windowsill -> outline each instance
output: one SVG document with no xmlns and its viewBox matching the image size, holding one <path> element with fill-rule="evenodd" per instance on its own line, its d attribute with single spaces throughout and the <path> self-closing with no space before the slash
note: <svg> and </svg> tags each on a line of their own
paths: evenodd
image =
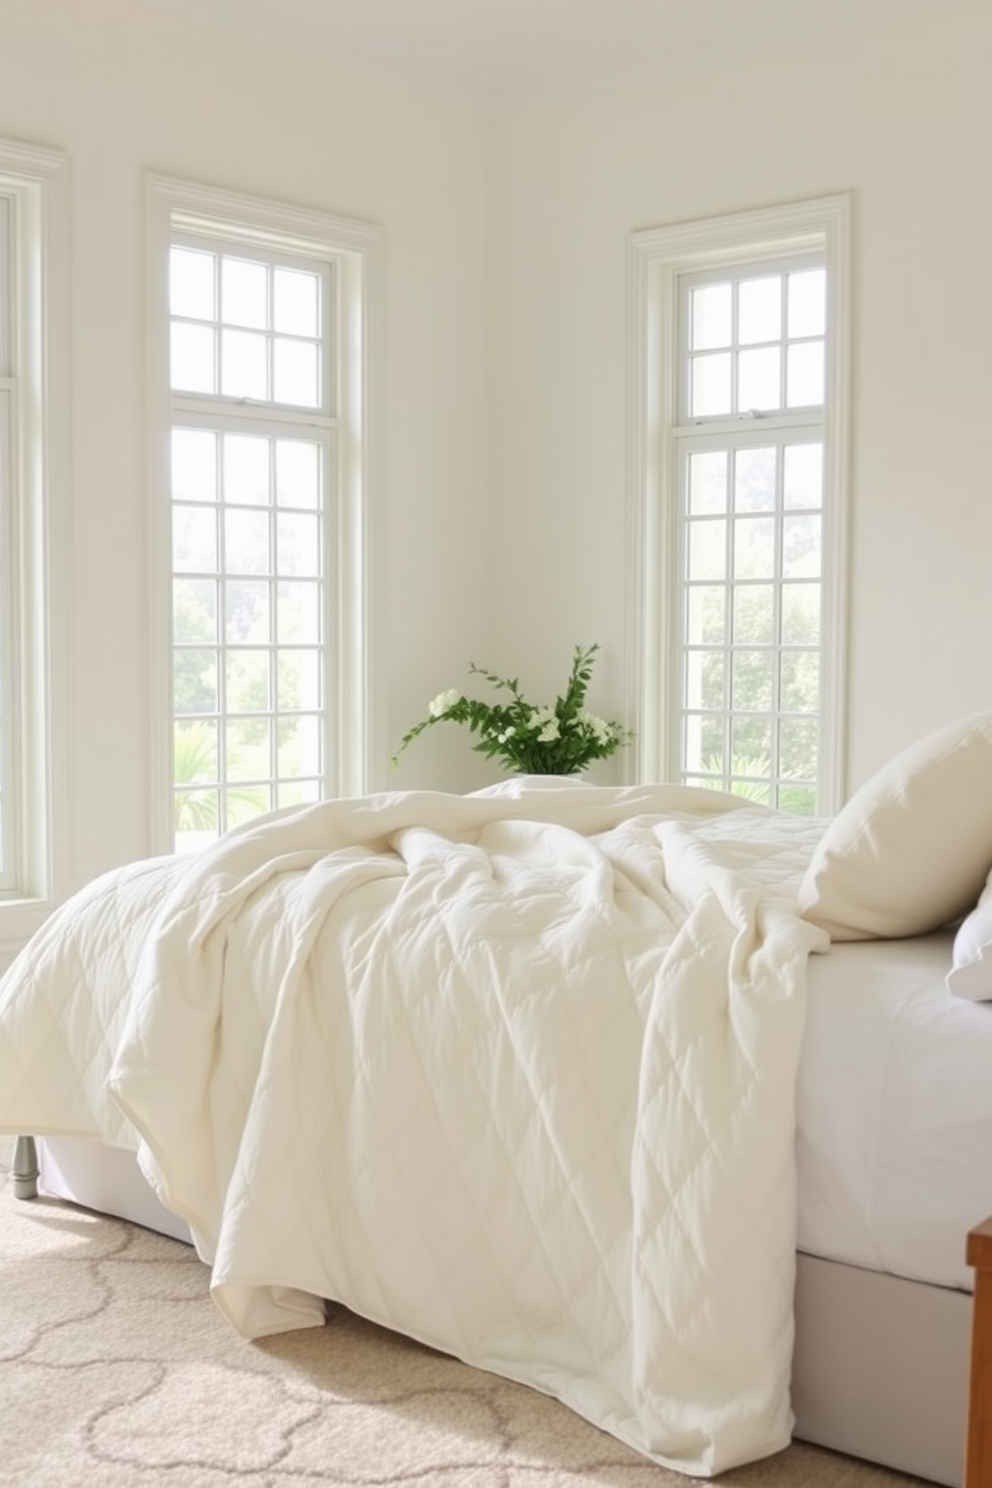
<svg viewBox="0 0 992 1488">
<path fill-rule="evenodd" d="M 0 901 L 0 972 L 5 971 L 15 957 L 50 916 L 56 907 L 53 901 L 28 897 Z"/>
</svg>

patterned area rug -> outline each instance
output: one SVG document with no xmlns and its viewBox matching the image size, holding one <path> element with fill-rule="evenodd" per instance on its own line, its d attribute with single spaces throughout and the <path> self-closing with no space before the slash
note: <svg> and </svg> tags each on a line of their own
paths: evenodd
<svg viewBox="0 0 992 1488">
<path fill-rule="evenodd" d="M 10 1142 L 0 1137 L 0 1481 L 8 1488 L 220 1488 L 246 1482 L 267 1488 L 326 1484 L 370 1488 L 683 1488 L 696 1481 L 656 1467 L 541 1394 L 477 1371 L 338 1310 L 332 1310 L 328 1326 L 249 1344 L 234 1335 L 209 1298 L 207 1272 L 187 1245 L 49 1198 L 26 1204 L 14 1200 L 8 1177 Z M 912 1479 L 796 1443 L 778 1456 L 723 1475 L 718 1482 L 731 1488 L 911 1488 Z"/>
</svg>

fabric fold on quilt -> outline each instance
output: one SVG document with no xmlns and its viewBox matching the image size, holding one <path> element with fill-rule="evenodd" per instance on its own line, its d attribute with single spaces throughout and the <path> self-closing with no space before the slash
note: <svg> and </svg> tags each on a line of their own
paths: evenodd
<svg viewBox="0 0 992 1488">
<path fill-rule="evenodd" d="M 220 1308 L 246 1337 L 322 1323 L 326 1297 L 488 1370 L 546 1391 L 663 1465 L 707 1477 L 788 1444 L 795 1228 L 794 1085 L 803 1026 L 805 959 L 824 937 L 793 913 L 794 888 L 812 843 L 793 822 L 726 796 L 682 787 L 595 788 L 526 778 L 466 797 L 429 792 L 390 793 L 278 814 L 231 834 L 186 864 L 142 877 L 139 947 L 132 946 L 104 1070 L 106 1086 L 158 1197 L 189 1222 Z M 16 1004 L 22 1085 L 45 1084 L 25 1051 L 40 984 L 50 1014 L 63 967 L 86 964 L 86 917 L 62 928 L 85 943 L 41 969 L 28 956 L 0 985 L 0 1030 Z M 92 1001 L 106 1025 L 110 989 L 92 973 Z M 108 1119 L 90 1103 L 72 1119 L 99 1128 Z M 0 1101 L 0 1126 L 19 1116 Z"/>
</svg>

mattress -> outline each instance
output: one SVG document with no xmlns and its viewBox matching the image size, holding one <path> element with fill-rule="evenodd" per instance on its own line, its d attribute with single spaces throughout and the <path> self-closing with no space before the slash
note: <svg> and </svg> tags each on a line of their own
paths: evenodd
<svg viewBox="0 0 992 1488">
<path fill-rule="evenodd" d="M 973 1277 L 964 1255 L 966 1232 L 992 1209 L 992 1003 L 978 1004 L 952 996 L 944 981 L 951 959 L 951 932 L 910 939 L 836 944 L 810 960 L 807 1023 L 797 1081 L 798 1249 L 812 1255 L 948 1287 L 973 1290 Z"/>
<path fill-rule="evenodd" d="M 797 1104 L 798 1246 L 809 1255 L 970 1292 L 974 1276 L 964 1259 L 964 1235 L 992 1206 L 992 1004 L 977 1004 L 951 996 L 943 980 L 950 961 L 952 933 L 944 932 L 915 939 L 837 944 L 809 961 L 807 1020 L 799 1072 Z M 188 1240 L 186 1224 L 161 1207 L 139 1174 L 131 1154 L 72 1138 L 52 1138 L 40 1144 L 43 1189 Z"/>
</svg>

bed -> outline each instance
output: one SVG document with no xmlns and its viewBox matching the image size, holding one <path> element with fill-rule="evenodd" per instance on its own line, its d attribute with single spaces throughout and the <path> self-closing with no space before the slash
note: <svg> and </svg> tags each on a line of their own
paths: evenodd
<svg viewBox="0 0 992 1488">
<path fill-rule="evenodd" d="M 0 1129 L 41 1136 L 45 1183 L 79 1201 L 189 1236 L 209 1266 L 215 1302 L 245 1337 L 323 1322 L 326 1297 L 483 1367 L 544 1390 L 659 1463 L 702 1478 L 781 1449 L 793 1433 L 955 1486 L 962 1480 L 973 1285 L 992 1179 L 992 1005 L 948 988 L 964 917 L 978 912 L 992 857 L 992 716 L 980 715 L 902 755 L 830 823 L 808 823 L 709 792 L 669 786 L 606 788 L 526 778 L 466 797 L 401 792 L 276 814 L 189 860 L 156 859 L 107 874 L 56 913 L 0 983 Z M 17 1186 L 30 1192 L 32 1143 L 17 1144 Z M 988 1435 L 987 1415 L 976 1412 L 968 1446 Z M 108 1177 L 93 1152 L 102 1148 L 116 1167 Z"/>
</svg>

